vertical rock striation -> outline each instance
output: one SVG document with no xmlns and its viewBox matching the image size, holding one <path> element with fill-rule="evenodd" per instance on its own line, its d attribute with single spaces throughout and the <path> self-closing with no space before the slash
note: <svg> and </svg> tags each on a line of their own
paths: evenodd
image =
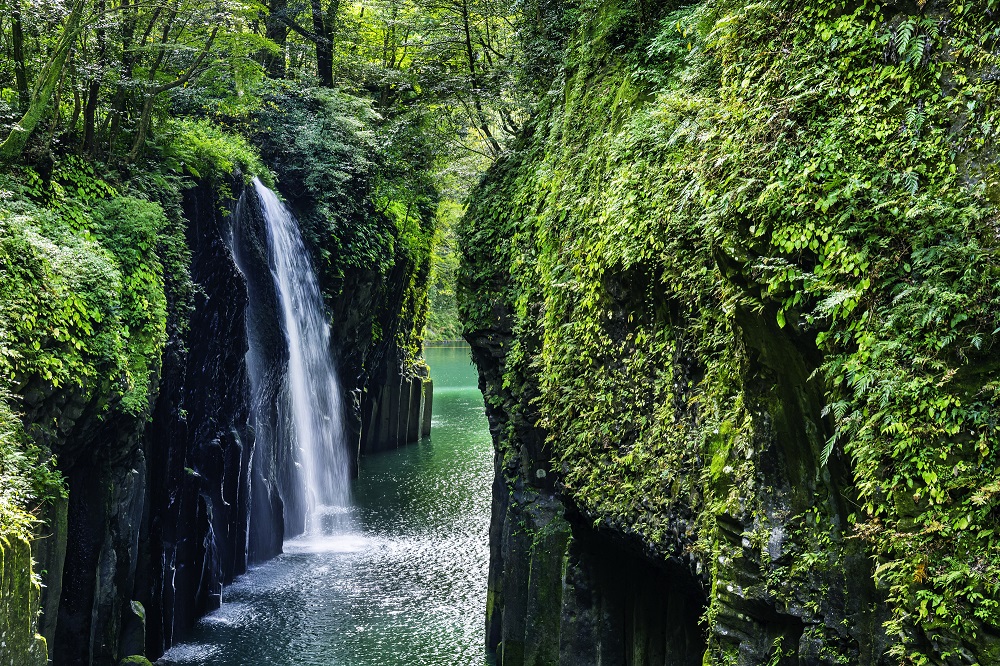
<svg viewBox="0 0 1000 666">
<path fill-rule="evenodd" d="M 144 562 L 148 568 L 148 589 L 142 599 L 146 610 L 146 641 L 151 655 L 157 656 L 200 616 L 220 605 L 222 586 L 247 569 L 250 504 L 250 468 L 254 453 L 254 434 L 250 427 L 250 393 L 246 367 L 248 298 L 248 281 L 235 263 L 231 243 L 230 216 L 225 209 L 233 204 L 219 197 L 217 189 L 204 184 L 186 193 L 184 207 L 191 258 L 190 271 L 196 292 L 183 338 L 170 340 L 157 402 L 147 432 L 147 446 L 150 453 L 148 549 Z M 124 652 L 144 653 L 142 644 Z M 278 553 L 281 537 L 269 554 Z"/>
</svg>

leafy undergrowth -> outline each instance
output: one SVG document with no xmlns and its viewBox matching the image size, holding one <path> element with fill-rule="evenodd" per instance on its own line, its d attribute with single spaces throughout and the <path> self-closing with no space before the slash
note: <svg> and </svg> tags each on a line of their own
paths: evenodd
<svg viewBox="0 0 1000 666">
<path fill-rule="evenodd" d="M 98 173 L 96 166 L 74 155 L 58 157 L 45 177 L 29 166 L 10 171 L 0 182 L 0 532 L 27 538 L 45 500 L 65 492 L 50 453 L 27 437 L 13 409 L 21 409 L 22 395 L 37 403 L 58 392 L 104 417 L 115 412 L 146 419 L 167 335 L 167 282 L 181 300 L 191 289 L 188 274 L 188 256 L 179 209 L 179 188 L 190 185 L 190 174 L 222 185 L 238 169 L 244 174 L 269 176 L 248 144 L 204 123 L 178 120 L 161 138 L 160 169 L 128 180 Z M 53 424 L 35 423 L 32 428 L 51 428 Z"/>
<path fill-rule="evenodd" d="M 715 514 L 748 513 L 765 526 L 755 449 L 784 403 L 760 403 L 749 338 L 784 339 L 819 359 L 809 382 L 820 382 L 825 405 L 819 431 L 801 453 L 802 479 L 819 479 L 831 458 L 846 460 L 853 477 L 851 525 L 832 525 L 826 508 L 810 514 L 810 530 L 842 544 L 845 536 L 860 537 L 875 558 L 874 580 L 889 600 L 891 655 L 901 663 L 956 663 L 967 656 L 989 664 L 1000 621 L 1000 491 L 997 440 L 1000 309 L 994 145 L 998 125 L 995 3 L 927 2 L 905 10 L 873 2 L 715 2 L 667 6 L 658 19 L 633 3 L 586 5 L 565 57 L 565 77 L 543 104 L 530 137 L 481 186 L 463 228 L 465 327 L 471 332 L 497 327 L 497 304 L 514 313 L 515 342 L 507 356 L 506 386 L 518 390 L 529 376 L 542 388 L 538 405 L 564 491 L 599 520 L 631 525 L 652 542 L 664 542 L 672 514 L 698 512 L 702 556 L 711 565 L 717 542 Z"/>
<path fill-rule="evenodd" d="M 25 437 L 19 421 L 5 400 L 0 400 L 0 539 L 17 538 L 26 540 L 30 539 L 37 523 L 44 503 L 66 495 L 62 477 L 54 467 L 54 461 L 40 448 L 30 443 Z"/>
</svg>

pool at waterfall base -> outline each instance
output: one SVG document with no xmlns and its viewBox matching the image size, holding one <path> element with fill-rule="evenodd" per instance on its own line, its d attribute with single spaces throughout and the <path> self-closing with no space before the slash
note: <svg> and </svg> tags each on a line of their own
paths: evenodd
<svg viewBox="0 0 1000 666">
<path fill-rule="evenodd" d="M 483 638 L 489 553 L 488 536 L 493 463 L 489 431 L 468 348 L 432 348 L 425 353 L 435 384 L 432 435 L 418 443 L 362 458 L 359 476 L 352 484 L 353 504 L 345 531 L 330 536 L 303 536 L 285 542 L 283 555 L 253 569 L 224 590 L 222 608 L 207 616 L 157 663 L 163 665 L 280 666 L 481 666 L 488 663 Z"/>
</svg>

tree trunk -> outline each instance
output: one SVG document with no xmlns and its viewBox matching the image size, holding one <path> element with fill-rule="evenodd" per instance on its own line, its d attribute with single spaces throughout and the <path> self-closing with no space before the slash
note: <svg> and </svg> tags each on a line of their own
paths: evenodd
<svg viewBox="0 0 1000 666">
<path fill-rule="evenodd" d="M 218 33 L 219 27 L 214 27 L 203 49 L 189 68 L 179 76 L 172 81 L 155 87 L 148 91 L 145 97 L 142 113 L 136 137 L 127 159 L 129 163 L 134 162 L 142 152 L 151 123 L 152 114 L 156 98 L 163 93 L 187 83 L 198 71 L 213 45 Z"/>
<path fill-rule="evenodd" d="M 317 73 L 323 87 L 333 88 L 333 58 L 332 41 L 328 32 L 321 3 L 321 0 L 311 0 L 311 4 L 313 27 L 316 37 L 315 42 L 317 66 Z"/>
<path fill-rule="evenodd" d="M 133 59 L 132 50 L 134 43 L 137 15 L 129 11 L 130 4 L 128 0 L 122 0 L 121 7 L 124 14 L 122 28 L 122 54 L 121 59 L 122 75 L 116 91 L 110 114 L 111 122 L 108 134 L 108 151 L 109 159 L 114 159 L 114 152 L 121 129 L 122 123 L 128 108 L 128 98 L 126 85 L 131 82 L 133 75 Z"/>
<path fill-rule="evenodd" d="M 95 136 L 96 113 L 100 90 L 100 81 L 92 78 L 88 85 L 87 100 L 83 110 L 84 126 L 83 140 L 80 146 L 81 153 L 89 151 L 94 152 Z"/>
<path fill-rule="evenodd" d="M 101 81 L 105 64 L 106 44 L 106 31 L 99 27 L 96 32 L 97 52 L 96 57 L 97 71 L 89 81 L 87 103 L 84 109 L 84 134 L 81 146 L 82 152 L 89 152 L 95 156 L 97 151 L 96 126 L 96 116 L 101 88 Z M 99 13 L 103 13 L 105 6 L 104 0 L 97 3 L 97 9 Z"/>
<path fill-rule="evenodd" d="M 128 158 L 129 163 L 135 161 L 141 153 L 145 143 L 146 137 L 151 121 L 152 113 L 155 100 L 155 94 L 149 94 L 144 101 L 142 112 L 137 130 L 137 134 Z"/>
<path fill-rule="evenodd" d="M 11 11 L 12 31 L 12 48 L 14 63 L 16 86 L 19 104 L 19 110 L 23 112 L 29 107 L 30 100 L 23 49 L 23 28 L 21 16 L 20 0 L 14 0 L 13 7 Z"/>
<path fill-rule="evenodd" d="M 277 55 L 266 51 L 263 55 L 263 63 L 270 77 L 275 78 L 284 78 L 286 74 L 285 49 L 289 29 L 283 20 L 288 10 L 287 5 L 287 0 L 270 0 L 268 14 L 265 18 L 265 36 L 279 46 L 281 52 Z"/>
<path fill-rule="evenodd" d="M 474 50 L 472 44 L 471 28 L 468 5 L 468 0 L 461 0 L 461 13 L 463 22 L 464 38 L 470 76 L 470 83 L 472 87 L 471 95 L 478 119 L 478 125 L 493 154 L 494 158 L 498 157 L 502 150 L 498 142 L 493 135 L 489 127 L 489 123 L 482 104 L 480 94 L 480 86 L 477 73 Z"/>
<path fill-rule="evenodd" d="M 46 144 L 51 148 L 52 141 L 61 121 L 61 103 L 62 93 L 66 76 L 67 67 L 64 66 L 54 93 L 53 108 L 53 116 Z"/>
<path fill-rule="evenodd" d="M 77 123 L 78 123 L 82 107 L 82 102 L 79 91 L 72 83 L 73 79 L 71 75 L 71 87 L 73 90 L 74 106 L 70 121 L 68 128 L 69 132 L 72 133 L 76 131 Z"/>
<path fill-rule="evenodd" d="M 21 119 L 11 130 L 7 137 L 0 145 L 0 161 L 12 162 L 20 157 L 31 134 L 42 119 L 49 105 L 54 89 L 61 78 L 63 67 L 79 32 L 79 25 L 84 7 L 84 0 L 76 0 L 65 23 L 63 33 L 53 49 L 49 60 L 39 74 L 27 109 Z"/>
</svg>

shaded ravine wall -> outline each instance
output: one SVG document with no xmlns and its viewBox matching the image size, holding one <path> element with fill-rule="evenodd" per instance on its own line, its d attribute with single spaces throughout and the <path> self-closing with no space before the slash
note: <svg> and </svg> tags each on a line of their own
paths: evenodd
<svg viewBox="0 0 1000 666">
<path fill-rule="evenodd" d="M 222 585 L 244 571 L 251 560 L 248 544 L 250 512 L 250 467 L 256 441 L 250 425 L 249 382 L 246 369 L 248 297 L 248 281 L 233 260 L 231 216 L 225 211 L 233 203 L 219 199 L 214 188 L 202 186 L 189 193 L 184 202 L 188 244 L 191 250 L 191 277 L 196 286 L 187 339 L 173 341 L 165 358 L 163 377 L 152 421 L 147 428 L 151 467 L 149 490 L 148 591 L 142 601 L 146 608 L 146 645 L 151 656 L 156 656 L 200 615 L 219 606 Z M 266 274 L 266 263 L 256 266 L 256 274 Z"/>
<path fill-rule="evenodd" d="M 519 142 L 491 168 L 474 193 L 460 231 L 463 260 L 458 291 L 466 337 L 472 346 L 496 451 L 486 638 L 502 666 L 655 665 L 783 666 L 1000 663 L 995 482 L 997 472 L 995 372 L 998 346 L 978 337 L 996 329 L 996 171 L 992 145 L 976 152 L 977 122 L 956 119 L 951 105 L 996 109 L 995 55 L 975 51 L 995 40 L 996 19 L 954 3 L 605 1 L 598 3 L 539 3 L 554 12 L 558 66 Z M 920 57 L 907 59 L 891 45 L 920 23 Z M 908 190 L 890 180 L 903 167 L 927 176 Z M 927 125 L 916 131 L 902 118 L 906 109 L 927 111 Z M 919 93 L 885 84 L 901 70 Z M 954 408 L 921 415 L 935 400 Z M 847 180 L 865 182 L 864 188 L 836 189 Z"/>
<path fill-rule="evenodd" d="M 557 491 L 543 429 L 537 426 L 530 398 L 538 393 L 529 383 L 520 385 L 524 393 L 503 388 L 502 376 L 513 336 L 501 326 L 511 318 L 494 308 L 492 318 L 502 327 L 468 333 L 496 449 L 490 539 L 490 561 L 486 618 L 486 646 L 496 653 L 498 666 L 572 666 L 590 663 L 614 666 L 700 666 L 707 646 L 702 618 L 709 593 L 699 567 L 692 558 L 676 553 L 655 552 L 637 535 L 586 516 Z"/>
<path fill-rule="evenodd" d="M 839 663 L 837 654 L 849 654 L 853 664 L 881 664 L 887 641 L 880 629 L 885 616 L 871 578 L 871 559 L 857 543 L 840 543 L 842 570 L 805 570 L 806 584 L 790 589 L 785 599 L 766 590 L 766 582 L 798 554 L 793 520 L 819 503 L 841 521 L 846 521 L 845 497 L 832 473 L 823 479 L 805 475 L 802 457 L 824 425 L 806 415 L 820 413 L 822 407 L 811 393 L 802 353 L 775 328 L 748 314 L 746 343 L 751 355 L 745 398 L 761 417 L 761 432 L 753 443 L 761 464 L 755 487 L 775 527 L 764 558 L 746 535 L 757 519 L 751 514 L 722 510 L 713 516 L 719 556 L 713 564 L 698 546 L 699 517 L 683 498 L 675 498 L 673 513 L 659 516 L 665 529 L 653 539 L 635 524 L 581 508 L 566 494 L 555 472 L 545 429 L 538 424 L 538 378 L 532 369 L 511 365 L 507 351 L 515 347 L 513 332 L 503 324 L 513 318 L 494 306 L 492 318 L 499 326 L 469 332 L 496 449 L 490 541 L 491 553 L 486 630 L 487 648 L 496 652 L 499 666 L 569 666 L 592 663 L 632 666 L 700 665 L 704 663 L 762 664 Z M 710 648 L 710 637 L 730 649 L 729 658 Z M 664 493 L 677 492 L 675 480 L 663 479 Z M 504 384 L 504 374 L 522 379 Z M 642 509 L 649 515 L 656 510 L 652 503 Z M 530 335 L 521 342 L 538 343 Z"/>
<path fill-rule="evenodd" d="M 282 492 L 292 478 L 290 451 L 257 448 L 257 432 L 279 428 L 275 409 L 264 409 L 258 422 L 252 416 L 247 361 L 265 364 L 274 379 L 270 390 L 280 391 L 285 359 L 274 290 L 266 259 L 266 238 L 256 196 L 246 197 L 248 211 L 230 216 L 237 203 L 222 191 L 242 192 L 243 184 L 237 180 L 225 188 L 204 183 L 184 193 L 183 205 L 194 295 L 167 288 L 170 335 L 152 395 L 149 415 L 101 414 L 101 404 L 79 404 L 72 393 L 46 389 L 43 382 L 30 383 L 23 399 L 24 421 L 30 434 L 32 423 L 56 423 L 57 428 L 32 433 L 55 452 L 69 488 L 69 500 L 52 506 L 31 546 L 43 587 L 32 584 L 28 544 L 5 544 L 0 604 L 10 609 L 10 641 L 4 649 L 19 666 L 44 653 L 44 643 L 33 638 L 36 631 L 46 639 L 51 663 L 68 666 L 116 664 L 129 655 L 145 655 L 154 660 L 203 614 L 219 606 L 222 587 L 249 566 L 279 554 L 283 537 Z M 373 345 L 371 339 L 333 349 L 341 365 L 357 369 L 344 380 L 346 416 L 354 425 L 356 452 L 411 442 L 429 429 L 430 385 L 394 346 L 397 338 L 391 336 Z M 355 279 L 356 290 L 368 293 L 370 310 L 352 314 L 354 326 L 396 331 L 402 303 L 385 301 L 387 277 L 373 272 Z M 266 359 L 247 359 L 247 317 L 269 318 L 274 324 L 262 346 L 275 354 Z M 361 427 L 361 402 L 392 426 L 371 434 Z M 414 280 L 413 265 L 396 266 L 397 280 Z M 35 628 L 30 625 L 36 607 L 43 610 Z M 377 289 L 365 283 L 365 277 L 382 282 Z"/>
</svg>

